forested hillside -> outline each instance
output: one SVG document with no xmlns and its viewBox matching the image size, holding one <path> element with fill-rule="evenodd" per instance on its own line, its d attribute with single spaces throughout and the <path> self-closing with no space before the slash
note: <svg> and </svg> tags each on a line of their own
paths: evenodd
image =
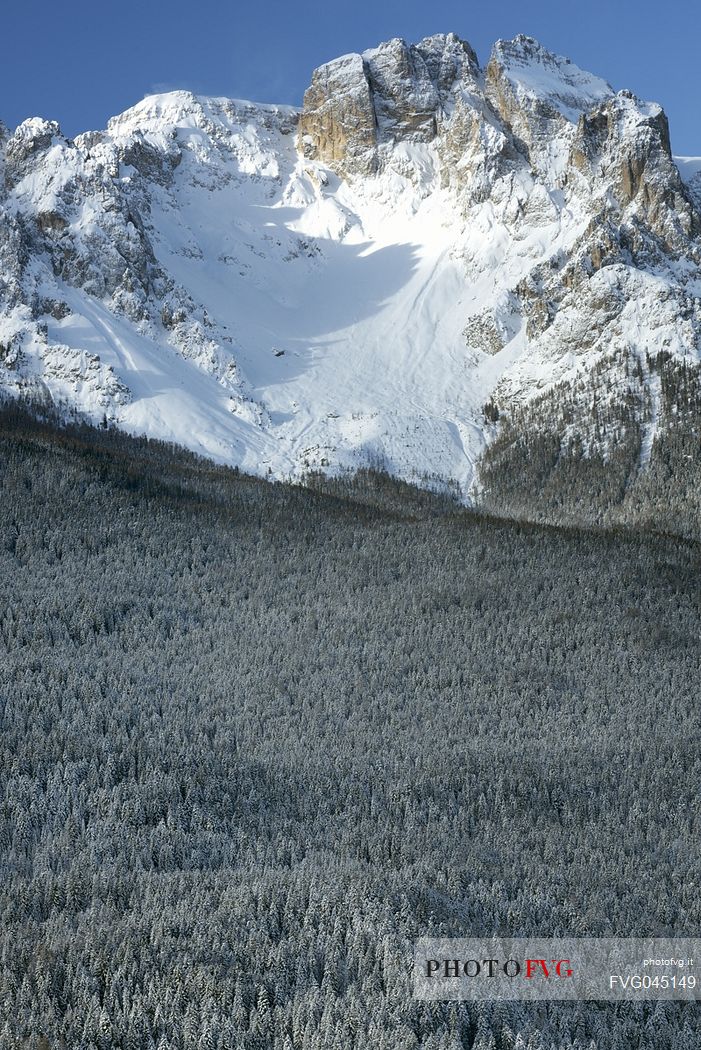
<svg viewBox="0 0 701 1050">
<path fill-rule="evenodd" d="M 701 923 L 698 790 L 701 774 L 699 548 L 691 542 L 642 534 L 568 531 L 481 518 L 369 476 L 328 493 L 264 483 L 159 444 L 77 426 L 60 432 L 11 405 L 0 417 L 0 1048 L 148 1050 L 573 1050 L 695 1050 L 701 1043 L 701 1016 L 695 1004 L 423 1004 L 411 998 L 410 965 L 414 937 L 433 934 L 700 935 Z"/>
<path fill-rule="evenodd" d="M 667 352 L 646 360 L 644 369 L 639 356 L 630 352 L 604 357 L 588 379 L 565 383 L 521 406 L 502 420 L 499 432 L 482 461 L 480 505 L 491 513 L 553 524 L 644 527 L 701 540 L 701 365 L 675 360 Z M 627 375 L 624 393 L 611 380 L 617 367 Z M 499 408 L 491 401 L 484 410 L 499 418 Z M 587 405 L 590 419 L 582 426 L 582 405 Z M 613 441 L 602 440 L 605 433 L 613 436 Z"/>
</svg>

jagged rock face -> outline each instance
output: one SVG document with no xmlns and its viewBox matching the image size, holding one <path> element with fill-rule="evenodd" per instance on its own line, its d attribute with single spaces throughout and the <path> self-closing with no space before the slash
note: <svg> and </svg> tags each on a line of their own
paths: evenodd
<svg viewBox="0 0 701 1050">
<path fill-rule="evenodd" d="M 379 166 L 378 145 L 403 141 L 429 142 L 434 139 L 446 105 L 456 82 L 469 83 L 478 70 L 477 56 L 468 44 L 450 34 L 427 38 L 417 45 L 409 45 L 401 39 L 395 39 L 363 54 L 345 56 L 316 70 L 305 96 L 299 127 L 301 145 L 306 158 L 328 164 L 339 172 L 369 174 L 377 171 Z"/>
<path fill-rule="evenodd" d="M 60 136 L 60 126 L 54 121 L 32 118 L 19 125 L 5 146 L 5 162 L 4 166 L 5 184 L 11 187 L 38 167 L 46 153 Z"/>
<path fill-rule="evenodd" d="M 629 209 L 636 222 L 641 222 L 662 241 L 668 250 L 686 252 L 693 249 L 688 240 L 698 232 L 698 215 L 672 158 L 667 118 L 660 106 L 642 104 L 627 92 L 621 92 L 580 118 L 570 147 L 568 179 L 576 181 L 577 173 L 581 174 L 592 191 L 600 197 L 604 185 L 621 211 Z"/>
<path fill-rule="evenodd" d="M 457 478 L 467 499 L 479 495 L 481 456 L 508 431 L 511 453 L 554 390 L 569 391 L 567 413 L 552 414 L 546 426 L 605 460 L 627 419 L 629 455 L 654 402 L 660 354 L 693 366 L 701 354 L 700 175 L 686 186 L 672 156 L 664 110 L 620 91 L 525 37 L 497 43 L 484 69 L 468 43 L 448 33 L 411 45 L 399 40 L 325 64 L 314 73 L 301 110 L 196 96 L 184 91 L 149 97 L 99 130 L 66 140 L 54 122 L 35 119 L 0 137 L 0 387 L 44 393 L 129 428 L 182 442 L 209 456 L 278 477 L 378 462 L 405 478 Z M 600 389 L 604 376 L 608 398 L 627 407 L 592 424 L 591 393 Z"/>
<path fill-rule="evenodd" d="M 305 105 L 299 126 L 300 140 L 305 157 L 309 159 L 320 159 L 341 170 L 347 158 L 351 167 L 359 166 L 360 170 L 371 171 L 375 168 L 374 148 L 377 142 L 377 129 L 372 94 L 363 59 L 358 55 L 350 55 L 315 70 L 312 83 L 305 95 Z"/>
<path fill-rule="evenodd" d="M 543 174 L 558 170 L 557 147 L 562 139 L 571 137 L 573 128 L 580 116 L 613 95 L 613 89 L 602 79 L 584 72 L 567 60 L 551 54 L 531 38 L 520 36 L 511 42 L 497 41 L 485 73 L 485 92 L 502 120 L 509 128 L 535 170 Z"/>
</svg>

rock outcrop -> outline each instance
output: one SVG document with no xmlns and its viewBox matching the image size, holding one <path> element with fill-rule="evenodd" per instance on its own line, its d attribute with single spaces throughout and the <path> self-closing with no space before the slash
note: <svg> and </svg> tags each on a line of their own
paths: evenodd
<svg viewBox="0 0 701 1050">
<path fill-rule="evenodd" d="M 18 126 L 5 144 L 4 168 L 5 184 L 9 189 L 37 168 L 48 151 L 56 141 L 64 142 L 57 122 L 34 118 L 30 118 Z"/>
<path fill-rule="evenodd" d="M 328 164 L 340 173 L 365 175 L 377 172 L 381 164 L 380 147 L 401 142 L 430 142 L 435 138 L 456 83 L 471 84 L 479 69 L 476 55 L 470 46 L 453 34 L 432 36 L 414 46 L 398 38 L 364 53 L 345 56 L 316 69 L 305 97 L 299 125 L 301 147 L 306 158 Z"/>
</svg>

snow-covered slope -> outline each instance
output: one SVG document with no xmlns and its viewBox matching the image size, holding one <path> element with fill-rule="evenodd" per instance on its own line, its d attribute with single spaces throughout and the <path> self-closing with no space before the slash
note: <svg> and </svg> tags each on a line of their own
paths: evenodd
<svg viewBox="0 0 701 1050">
<path fill-rule="evenodd" d="M 615 361 L 664 352 L 696 361 L 701 330 L 700 217 L 694 205 L 695 166 L 680 161 L 687 189 L 671 156 L 663 110 L 620 92 L 525 37 L 497 44 L 485 70 L 470 47 L 451 33 L 410 46 L 396 39 L 362 55 L 346 56 L 316 70 L 302 110 L 175 93 L 149 97 L 98 131 L 67 141 L 54 123 L 35 119 L 0 137 L 0 382 L 6 390 L 48 394 L 132 431 L 177 441 L 216 459 L 278 478 L 375 462 L 408 479 L 455 479 L 467 497 L 477 490 L 480 459 L 504 415 L 559 383 L 574 383 L 610 359 L 612 396 L 625 396 L 628 372 Z"/>
</svg>

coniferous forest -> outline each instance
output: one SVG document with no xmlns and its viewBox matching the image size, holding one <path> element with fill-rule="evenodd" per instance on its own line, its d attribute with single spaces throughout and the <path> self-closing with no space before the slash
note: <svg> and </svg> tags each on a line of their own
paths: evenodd
<svg viewBox="0 0 701 1050">
<path fill-rule="evenodd" d="M 0 937 L 0 1050 L 471 1050 L 696 1050 L 701 1044 L 701 1015 L 696 1003 L 422 1003 L 411 998 L 413 939 L 425 935 L 700 936 L 700 550 L 695 541 L 646 531 L 558 529 L 482 517 L 369 472 L 320 489 L 267 484 L 158 443 L 79 425 L 61 429 L 13 404 L 0 412 Z"/>
</svg>

